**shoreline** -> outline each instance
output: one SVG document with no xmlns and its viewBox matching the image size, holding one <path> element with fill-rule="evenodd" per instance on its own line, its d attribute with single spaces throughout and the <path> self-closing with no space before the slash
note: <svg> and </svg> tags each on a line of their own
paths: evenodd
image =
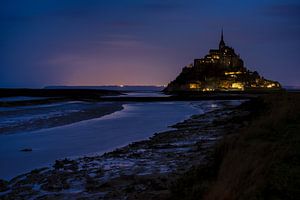
<svg viewBox="0 0 300 200">
<path fill-rule="evenodd" d="M 142 103 L 124 104 L 122 110 L 102 117 L 83 121 L 63 126 L 39 130 L 33 132 L 2 135 L 0 142 L 0 160 L 2 160 L 1 171 L 1 177 L 8 180 L 14 176 L 28 172 L 37 167 L 51 166 L 56 159 L 67 158 L 73 159 L 78 157 L 85 156 L 98 155 L 129 144 L 134 141 L 142 140 L 152 136 L 154 132 L 169 130 L 168 125 L 181 121 L 194 114 L 199 113 L 199 108 L 194 103 L 184 102 L 171 102 L 169 103 Z M 30 149 L 33 151 L 27 152 L 22 152 L 21 149 Z M 210 103 L 203 103 L 208 106 L 202 107 L 206 110 Z M 165 113 L 169 115 L 165 117 Z"/>
<path fill-rule="evenodd" d="M 201 199 L 205 200 L 224 199 L 240 200 L 243 199 L 298 199 L 300 192 L 300 170 L 300 137 L 299 133 L 300 127 L 300 93 L 288 93 L 284 94 L 274 94 L 266 95 L 251 101 L 243 106 L 246 110 L 250 111 L 249 115 L 243 117 L 235 118 L 234 121 L 239 121 L 242 125 L 237 131 L 225 136 L 215 147 L 211 155 L 208 163 L 198 165 L 179 177 L 173 184 L 170 189 L 172 191 L 169 199 L 176 200 L 184 200 Z"/>
<path fill-rule="evenodd" d="M 119 111 L 123 109 L 123 104 L 125 103 L 120 102 L 116 102 L 108 103 L 107 101 L 106 105 L 96 104 L 94 105 L 91 103 L 90 107 L 84 108 L 75 112 L 68 113 L 68 112 L 63 113 L 60 115 L 47 116 L 31 120 L 32 121 L 22 121 L 18 123 L 13 124 L 9 124 L 6 126 L 2 125 L 0 128 L 0 135 L 17 134 L 21 131 L 22 132 L 29 132 L 58 127 L 75 123 L 88 120 L 99 118 L 113 113 Z M 5 116 L 7 112 L 10 115 L 15 112 L 28 112 L 28 107 L 24 107 L 16 110 L 1 111 L 1 115 Z M 44 108 L 38 106 L 43 106 L 43 104 L 35 104 L 36 107 L 29 108 L 32 110 Z M 73 102 L 62 102 L 58 102 L 59 103 L 67 105 Z M 57 106 L 54 104 L 49 104 L 51 108 L 52 105 Z M 83 103 L 85 102 L 78 101 L 78 103 Z M 54 112 L 50 110 L 49 113 Z"/>
<path fill-rule="evenodd" d="M 55 198 L 80 197 L 107 198 L 115 196 L 126 195 L 130 197 L 137 195 L 143 190 L 143 195 L 148 195 L 153 196 L 153 192 L 159 195 L 165 195 L 168 183 L 161 183 L 164 190 L 158 190 L 143 184 L 144 181 L 156 181 L 161 179 L 165 180 L 167 176 L 171 175 L 175 177 L 185 172 L 189 167 L 200 162 L 205 162 L 205 158 L 208 152 L 216 141 L 224 134 L 232 128 L 226 127 L 222 125 L 215 125 L 216 120 L 225 120 L 232 115 L 241 115 L 240 111 L 235 111 L 234 106 L 224 105 L 224 108 L 204 114 L 193 116 L 183 122 L 178 123 L 172 127 L 176 129 L 154 134 L 149 140 L 144 140 L 132 143 L 126 146 L 100 156 L 88 157 L 72 160 L 61 160 L 56 162 L 53 168 L 36 169 L 30 173 L 22 175 L 11 180 L 5 184 L 9 189 L 3 193 L 7 198 L 14 197 L 50 197 L 55 195 Z M 39 185 L 39 188 L 34 187 L 34 185 Z M 133 183 L 136 187 L 131 188 Z M 43 196 L 46 191 L 47 196 Z M 179 168 L 184 165 L 183 169 Z M 233 126 L 232 122 L 229 126 Z M 115 193 L 118 190 L 119 194 Z M 191 159 L 195 161 L 190 162 Z"/>
</svg>

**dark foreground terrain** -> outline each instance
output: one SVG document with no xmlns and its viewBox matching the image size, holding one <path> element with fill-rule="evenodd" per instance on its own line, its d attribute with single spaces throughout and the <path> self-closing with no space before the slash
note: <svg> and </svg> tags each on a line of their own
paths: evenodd
<svg viewBox="0 0 300 200">
<path fill-rule="evenodd" d="M 243 124 L 243 126 L 235 131 L 235 133 L 228 135 L 216 146 L 210 160 L 207 164 L 196 166 L 180 177 L 171 188 L 172 192 L 172 199 L 228 199 L 232 200 L 239 199 L 280 199 L 284 200 L 293 199 L 299 199 L 300 195 L 300 93 L 295 93 L 291 94 L 285 93 L 264 96 L 256 100 L 242 105 L 252 112 L 246 118 L 236 118 L 235 121 Z"/>
<path fill-rule="evenodd" d="M 156 134 L 148 140 L 137 142 L 101 156 L 85 157 L 74 160 L 59 160 L 50 168 L 37 169 L 8 181 L 0 181 L 0 199 L 234 199 L 297 199 L 299 195 L 299 184 L 300 122 L 300 94 L 293 94 L 283 93 L 281 94 L 271 94 L 249 101 L 238 107 L 234 107 L 226 104 L 206 114 L 195 116 L 181 123 L 174 125 L 174 130 Z"/>
</svg>

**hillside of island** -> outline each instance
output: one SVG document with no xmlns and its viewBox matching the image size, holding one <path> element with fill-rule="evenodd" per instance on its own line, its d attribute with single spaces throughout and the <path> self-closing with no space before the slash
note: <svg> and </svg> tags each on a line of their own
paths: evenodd
<svg viewBox="0 0 300 200">
<path fill-rule="evenodd" d="M 167 93 L 186 92 L 192 92 L 199 91 L 203 92 L 214 91 L 218 92 L 223 91 L 247 91 L 251 92 L 255 91 L 259 92 L 264 91 L 276 91 L 281 90 L 281 85 L 279 82 L 266 79 L 260 75 L 257 71 L 252 72 L 244 66 L 244 62 L 232 47 L 227 46 L 224 41 L 223 32 L 222 30 L 221 38 L 218 49 L 211 49 L 208 55 L 200 59 L 195 59 L 193 63 L 183 68 L 181 73 L 171 82 L 168 85 L 164 91 Z"/>
</svg>

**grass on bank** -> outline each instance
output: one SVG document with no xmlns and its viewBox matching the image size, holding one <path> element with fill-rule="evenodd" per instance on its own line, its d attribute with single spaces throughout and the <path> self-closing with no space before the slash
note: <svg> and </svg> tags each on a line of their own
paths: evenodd
<svg viewBox="0 0 300 200">
<path fill-rule="evenodd" d="M 247 109 L 253 113 L 246 120 L 249 122 L 237 132 L 226 137 L 218 144 L 215 150 L 210 163 L 206 165 L 195 167 L 181 177 L 172 187 L 172 199 L 205 199 L 209 200 L 216 199 L 232 200 L 241 199 L 299 199 L 300 195 L 300 94 L 295 94 L 283 93 L 266 95 L 256 100 L 254 100 L 244 105 L 244 109 Z"/>
</svg>

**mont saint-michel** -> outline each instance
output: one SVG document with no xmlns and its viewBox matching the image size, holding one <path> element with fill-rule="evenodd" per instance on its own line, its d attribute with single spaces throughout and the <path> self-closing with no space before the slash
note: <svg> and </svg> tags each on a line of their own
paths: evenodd
<svg viewBox="0 0 300 200">
<path fill-rule="evenodd" d="M 198 59 L 194 59 L 194 63 L 184 67 L 175 80 L 168 84 L 167 88 L 165 90 L 166 92 L 187 91 L 250 91 L 273 90 L 279 90 L 281 87 L 280 83 L 276 81 L 268 80 L 263 77 L 256 71 L 253 72 L 249 70 L 244 66 L 244 62 L 239 55 L 235 52 L 234 48 L 227 46 L 224 41 L 223 30 L 222 31 L 218 49 L 211 49 L 205 57 Z"/>
<path fill-rule="evenodd" d="M 299 61 L 300 0 L 202 1 L 162 0 L 0 0 L 1 26 L 0 37 L 0 200 L 204 200 L 300 200 L 300 67 Z M 223 34 L 222 26 L 227 29 Z"/>
</svg>

